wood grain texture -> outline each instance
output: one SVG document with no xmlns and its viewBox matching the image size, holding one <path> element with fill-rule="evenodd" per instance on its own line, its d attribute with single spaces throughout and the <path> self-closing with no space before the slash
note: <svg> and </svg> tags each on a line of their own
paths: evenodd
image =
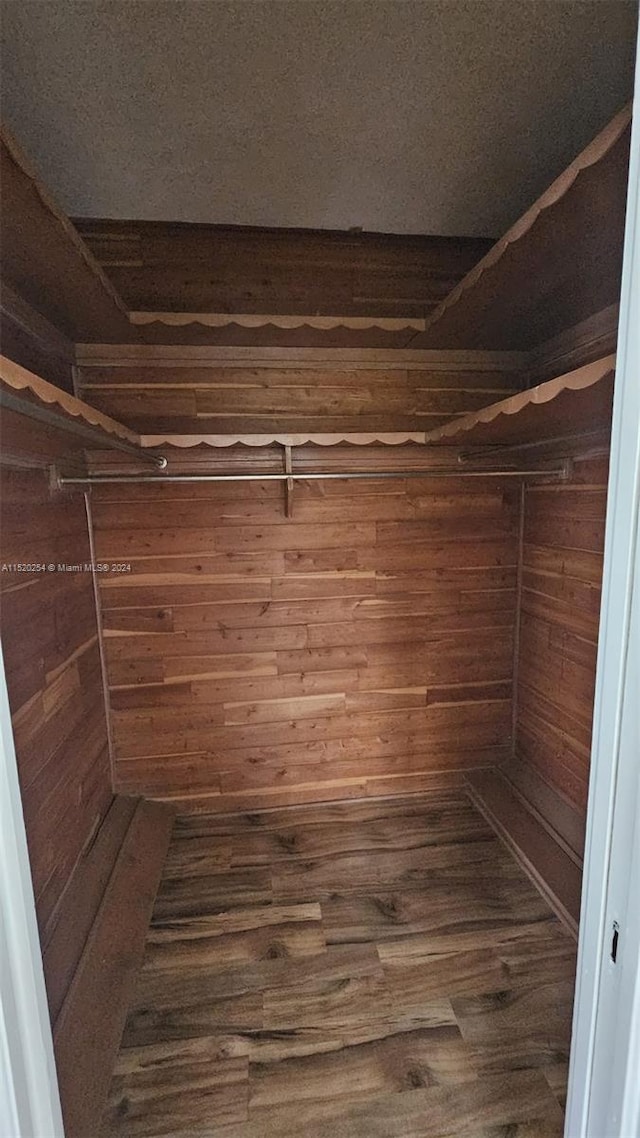
<svg viewBox="0 0 640 1138">
<path fill-rule="evenodd" d="M 55 1024 L 77 968 L 101 904 L 112 873 L 136 809 L 137 799 L 123 796 L 115 796 L 110 807 L 79 860 L 55 914 L 55 924 L 43 951 L 43 957 L 51 1022 Z"/>
<path fill-rule="evenodd" d="M 84 349 L 78 383 L 82 398 L 145 434 L 210 434 L 286 432 L 301 433 L 427 431 L 455 416 L 463 415 L 502 399 L 523 385 L 512 356 L 478 355 L 465 359 L 457 353 L 364 352 L 345 358 L 329 350 L 304 358 L 283 348 L 272 360 L 257 353 L 245 361 L 239 353 L 226 359 L 158 357 L 149 350 L 128 361 L 126 344 L 106 349 L 114 364 L 93 363 Z"/>
<path fill-rule="evenodd" d="M 517 795 L 526 805 L 554 838 L 577 864 L 582 865 L 585 841 L 586 819 L 584 811 L 572 803 L 564 795 L 559 792 L 528 763 L 512 755 L 501 771 Z"/>
<path fill-rule="evenodd" d="M 75 345 L 32 306 L 7 282 L 3 280 L 0 295 L 0 340 L 3 354 L 23 367 L 68 392 L 73 394 L 73 367 L 75 360 Z"/>
<path fill-rule="evenodd" d="M 93 407 L 29 371 L 4 355 L 0 355 L 0 378 L 3 388 L 11 395 L 19 398 L 27 406 L 49 410 L 61 419 L 72 430 L 76 428 L 90 429 L 95 437 L 94 441 L 100 446 L 101 437 L 108 446 L 110 441 L 118 441 L 136 445 L 140 443 L 137 434 L 122 424 L 103 414 Z"/>
<path fill-rule="evenodd" d="M 571 371 L 616 352 L 619 315 L 619 305 L 618 300 L 574 325 L 566 328 L 553 337 L 538 346 L 529 356 L 527 367 L 527 386 L 533 386 Z"/>
<path fill-rule="evenodd" d="M 13 137 L 3 128 L 0 143 L 0 172 L 3 189 L 0 216 L 0 229 L 3 249 L 2 268 L 3 278 L 31 305 L 72 341 L 110 334 L 127 337 L 130 326 L 124 309 L 113 287 L 75 228 L 54 202 Z"/>
<path fill-rule="evenodd" d="M 627 189 L 631 110 L 629 105 L 620 112 L 451 292 L 427 320 L 425 333 L 417 333 L 411 343 L 412 347 L 441 348 L 532 349 L 599 311 L 619 302 Z"/>
<path fill-rule="evenodd" d="M 130 309 L 182 312 L 298 314 L 364 316 L 425 316 L 492 244 L 488 240 L 323 231 L 81 218 L 74 224 Z"/>
<path fill-rule="evenodd" d="M 54 1027 L 54 1046 L 66 1138 L 88 1138 L 96 1132 L 107 1096 L 112 1066 L 119 1047 L 135 976 L 142 960 L 147 930 L 173 823 L 172 811 L 156 803 L 146 803 L 140 800 L 131 819 L 77 968 Z"/>
<path fill-rule="evenodd" d="M 112 795 L 111 773 L 86 512 L 82 493 L 50 490 L 47 471 L 2 469 L 2 528 L 2 638 L 26 830 L 66 1133 L 81 1138 L 94 1134 L 106 1094 L 110 1067 L 120 1039 L 128 995 L 127 977 L 136 964 L 135 945 L 142 946 L 168 837 L 165 807 L 144 807 L 152 831 L 147 835 L 135 802 Z M 48 430 L 45 435 L 73 460 L 73 442 Z M 38 431 L 27 431 L 19 445 L 37 450 Z M 15 446 L 14 434 L 3 421 L 3 439 Z"/>
<path fill-rule="evenodd" d="M 608 468 L 607 455 L 576 461 L 570 483 L 553 487 L 529 486 L 525 490 L 523 561 L 515 753 L 583 813 L 586 809 L 599 618 Z"/>
<path fill-rule="evenodd" d="M 324 1138 L 338 1134 L 345 1138 L 489 1138 L 502 1133 L 529 1138 L 561 1138 L 576 946 L 464 794 L 301 807 L 222 816 L 188 815 L 177 820 L 103 1120 L 102 1138 L 207 1136 L 211 1138 Z"/>
<path fill-rule="evenodd" d="M 510 732 L 518 494 L 483 479 L 472 485 L 453 477 L 439 490 L 415 480 L 296 484 L 294 519 L 285 519 L 281 487 L 272 483 L 94 487 L 92 510 L 98 558 L 131 565 L 131 572 L 101 576 L 100 588 L 116 753 L 116 783 L 120 791 L 174 800 L 183 809 L 223 810 L 421 789 L 459 780 L 462 768 L 486 765 L 507 754 Z"/>
<path fill-rule="evenodd" d="M 581 869 L 555 841 L 550 839 L 543 826 L 514 791 L 511 783 L 496 769 L 468 773 L 467 780 L 470 796 L 548 900 L 551 906 L 577 938 L 580 910 L 582 876 Z"/>
<path fill-rule="evenodd" d="M 112 801 L 111 780 L 92 579 L 90 572 L 57 570 L 58 565 L 76 566 L 90 560 L 85 504 L 81 492 L 50 492 L 46 471 L 3 469 L 1 490 L 2 554 L 2 639 L 31 866 L 41 938 L 45 952 L 58 919 L 58 908 L 75 871 Z M 75 967 L 80 946 L 74 941 L 63 969 Z M 51 994 L 61 981 L 60 962 L 48 980 Z M 3 440 L 10 448 L 13 438 L 3 422 Z M 57 567 L 53 572 L 46 570 L 48 563 Z"/>
<path fill-rule="evenodd" d="M 471 414 L 453 419 L 442 427 L 428 431 L 426 438 L 427 443 L 447 442 L 451 445 L 468 446 L 530 446 L 539 443 L 610 430 L 615 367 L 615 356 L 611 355 L 504 399 Z"/>
</svg>

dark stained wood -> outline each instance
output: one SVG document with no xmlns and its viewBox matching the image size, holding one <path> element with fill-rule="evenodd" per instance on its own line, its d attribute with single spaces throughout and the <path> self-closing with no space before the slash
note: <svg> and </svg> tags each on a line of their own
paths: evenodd
<svg viewBox="0 0 640 1138">
<path fill-rule="evenodd" d="M 619 304 L 617 301 L 575 325 L 564 329 L 555 336 L 541 344 L 530 354 L 527 369 L 527 385 L 533 386 L 586 365 L 616 352 L 619 314 Z"/>
<path fill-rule="evenodd" d="M 500 772 L 494 769 L 468 773 L 467 784 L 473 801 L 488 819 L 547 898 L 551 906 L 577 937 L 579 921 L 582 877 L 580 868 L 571 858 L 548 834 L 542 825 L 526 807 Z"/>
<path fill-rule="evenodd" d="M 69 393 L 73 393 L 73 367 L 75 360 L 75 348 L 71 341 L 59 332 L 50 322 L 23 299 L 8 283 L 3 281 L 0 291 L 0 342 L 3 354 L 29 370 L 36 373 Z"/>
<path fill-rule="evenodd" d="M 486 239 L 429 237 L 296 229 L 278 229 L 83 218 L 75 221 L 80 234 L 131 310 L 369 316 L 421 316 L 432 309 L 492 244 Z"/>
<path fill-rule="evenodd" d="M 627 189 L 631 109 L 625 107 L 496 245 L 428 319 L 425 332 L 415 334 L 410 346 L 418 348 L 531 349 L 619 301 Z"/>
<path fill-rule="evenodd" d="M 0 175 L 3 187 L 0 217 L 3 279 L 31 306 L 72 341 L 112 335 L 124 338 L 128 337 L 130 325 L 116 294 L 94 257 L 73 226 L 52 200 L 14 139 L 3 129 L 0 145 Z"/>
<path fill-rule="evenodd" d="M 510 1133 L 534 1138 L 561 1138 L 576 945 L 464 794 L 448 794 L 270 810 L 249 814 L 178 817 L 103 1119 L 102 1138 L 132 1138 L 206 1134 L 208 1138 L 325 1138 L 339 1133 L 344 1138 L 481 1138 Z M 406 849 L 425 859 L 423 872 L 408 869 Z M 237 889 L 241 880 L 262 884 L 260 896 Z M 342 850 L 358 853 L 346 872 Z M 295 880 L 299 899 L 288 896 Z"/>
<path fill-rule="evenodd" d="M 108 1090 L 111 1070 L 121 1038 L 134 978 L 143 956 L 146 934 L 173 822 L 173 812 L 160 805 L 140 801 L 137 807 L 121 847 L 77 969 L 54 1027 L 54 1043 L 66 1138 L 86 1138 L 96 1132 Z"/>
<path fill-rule="evenodd" d="M 501 772 L 509 779 L 512 786 L 528 807 L 550 832 L 555 841 L 559 842 L 578 864 L 582 864 L 585 840 L 586 818 L 583 810 L 571 803 L 569 799 L 560 793 L 527 762 L 512 755 Z"/>
<path fill-rule="evenodd" d="M 77 865 L 55 913 L 55 923 L 43 950 L 43 958 L 51 1020 L 55 1023 L 79 962 L 136 807 L 137 799 L 117 796 L 113 799 L 110 809 L 89 841 Z"/>
<path fill-rule="evenodd" d="M 591 731 L 597 648 L 608 469 L 608 455 L 577 460 L 569 483 L 555 486 L 527 486 L 524 498 L 524 532 L 515 749 L 518 756 L 584 815 L 586 807 L 590 758 Z"/>
<path fill-rule="evenodd" d="M 100 587 L 116 754 L 116 785 L 122 793 L 142 793 L 179 803 L 182 809 L 225 810 L 433 788 L 460 783 L 461 771 L 504 759 L 509 747 L 519 498 L 515 487 L 451 478 L 439 484 L 410 481 L 296 483 L 294 519 L 285 518 L 281 486 L 265 483 L 247 485 L 130 485 L 94 487 L 92 505 L 97 557 L 130 566 L 130 572 L 100 575 Z"/>
</svg>

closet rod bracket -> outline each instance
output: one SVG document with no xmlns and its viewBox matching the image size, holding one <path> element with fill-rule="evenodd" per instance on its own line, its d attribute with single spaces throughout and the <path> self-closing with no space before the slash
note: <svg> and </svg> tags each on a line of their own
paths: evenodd
<svg viewBox="0 0 640 1138">
<path fill-rule="evenodd" d="M 285 487 L 285 516 L 289 519 L 293 517 L 293 497 L 294 487 L 293 468 L 292 449 L 290 445 L 284 445 L 284 461 L 286 478 Z"/>
</svg>

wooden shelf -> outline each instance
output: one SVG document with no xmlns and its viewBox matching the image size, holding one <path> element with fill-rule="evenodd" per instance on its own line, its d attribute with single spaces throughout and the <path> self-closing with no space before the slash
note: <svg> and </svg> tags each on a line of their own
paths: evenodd
<svg viewBox="0 0 640 1138">
<path fill-rule="evenodd" d="M 238 445 L 253 447 L 265 447 L 275 445 L 295 447 L 309 444 L 321 446 L 335 446 L 341 444 L 364 446 L 378 445 L 397 446 L 409 443 L 425 444 L 425 432 L 386 432 L 380 433 L 362 432 L 308 434 L 295 433 L 261 434 L 163 434 L 141 435 L 140 440 L 143 448 L 154 448 L 170 446 L 182 449 L 203 446 L 214 448 L 226 448 Z"/>
<path fill-rule="evenodd" d="M 131 324 L 138 326 L 160 324 L 170 327 L 182 327 L 199 324 L 205 327 L 224 328 L 234 325 L 245 328 L 258 329 L 270 326 L 284 330 L 308 328 L 324 331 L 334 330 L 338 328 L 357 330 L 377 329 L 391 331 L 423 331 L 425 327 L 425 317 L 399 317 L 332 315 L 302 315 L 198 312 L 150 311 L 129 311 L 128 318 Z"/>
<path fill-rule="evenodd" d="M 411 348 L 530 349 L 619 300 L 627 189 L 631 105 L 624 107 L 448 295 L 426 319 L 425 330 L 411 339 Z"/>
<path fill-rule="evenodd" d="M 615 355 L 609 356 L 500 401 L 471 414 L 453 420 L 425 434 L 426 444 L 444 444 L 456 447 L 508 447 L 512 449 L 547 443 L 554 440 L 592 436 L 610 428 L 615 368 Z"/>
<path fill-rule="evenodd" d="M 134 431 L 5 357 L 0 354 L 0 406 L 9 419 L 13 415 L 24 416 L 54 430 L 66 432 L 79 438 L 87 445 L 123 451 L 149 459 L 142 450 L 140 436 Z"/>
<path fill-rule="evenodd" d="M 11 133 L 3 126 L 0 132 L 0 169 L 3 192 L 0 204 L 0 226 L 3 254 L 2 259 L 3 277 L 23 299 L 71 340 L 87 339 L 108 333 L 120 338 L 127 337 L 131 328 L 125 307 L 113 285 L 75 227 L 52 198 Z"/>
</svg>

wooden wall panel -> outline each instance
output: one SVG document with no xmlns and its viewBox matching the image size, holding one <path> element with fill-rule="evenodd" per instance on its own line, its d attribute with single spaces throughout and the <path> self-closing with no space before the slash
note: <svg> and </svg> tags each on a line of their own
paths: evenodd
<svg viewBox="0 0 640 1138">
<path fill-rule="evenodd" d="M 79 564 L 90 560 L 86 510 L 81 492 L 50 492 L 46 470 L 3 470 L 1 486 L 2 639 L 29 850 L 48 989 L 54 1013 L 59 1006 L 84 944 L 72 935 L 61 937 L 58 920 L 76 921 L 74 912 L 61 917 L 66 893 L 112 802 L 111 777 L 92 576 L 90 572 L 18 571 L 16 564 Z M 68 947 L 46 955 L 54 936 Z M 3 442 L 10 450 L 10 433 L 3 429 Z"/>
<path fill-rule="evenodd" d="M 75 346 L 44 317 L 27 303 L 4 279 L 0 292 L 0 340 L 3 355 L 66 391 L 73 394 L 73 368 L 75 361 Z"/>
<path fill-rule="evenodd" d="M 417 333 L 411 342 L 413 348 L 532 349 L 619 301 L 628 180 L 631 107 L 627 105 L 618 114 L 499 241 L 429 318 L 424 332 Z"/>
<path fill-rule="evenodd" d="M 74 224 L 130 309 L 197 312 L 391 316 L 421 316 L 432 309 L 492 245 L 487 239 L 396 235 L 292 229 L 278 229 L 81 218 Z"/>
<path fill-rule="evenodd" d="M 602 571 L 608 459 L 604 456 L 577 460 L 569 484 L 527 487 L 524 498 L 524 537 L 522 565 L 521 621 L 518 663 L 516 755 L 581 811 L 586 810 Z"/>
<path fill-rule="evenodd" d="M 106 276 L 75 228 L 53 200 L 14 138 L 3 126 L 0 132 L 0 176 L 3 190 L 0 202 L 0 234 L 2 246 L 2 280 L 13 287 L 27 303 L 71 340 L 90 339 L 97 336 L 127 338 L 130 328 L 124 307 Z"/>
<path fill-rule="evenodd" d="M 392 353 L 363 352 L 361 361 L 330 359 L 330 353 L 318 351 L 316 359 L 298 360 L 282 349 L 282 358 L 219 361 L 186 357 L 173 362 L 151 357 L 119 366 L 83 366 L 79 377 L 80 397 L 144 434 L 171 433 L 263 433 L 273 429 L 289 432 L 383 431 L 427 431 L 452 417 L 487 406 L 524 386 L 509 357 L 492 356 L 461 362 L 452 356 L 411 361 L 399 353 L 395 362 Z"/>
<path fill-rule="evenodd" d="M 92 508 L 98 558 L 131 563 L 131 572 L 106 575 L 100 581 L 119 790 L 171 799 L 182 809 L 226 810 L 419 789 L 458 778 L 461 769 L 498 762 L 509 748 L 518 522 L 518 491 L 492 482 L 396 480 L 296 484 L 293 520 L 284 519 L 283 487 L 272 483 L 93 487 Z"/>
</svg>

